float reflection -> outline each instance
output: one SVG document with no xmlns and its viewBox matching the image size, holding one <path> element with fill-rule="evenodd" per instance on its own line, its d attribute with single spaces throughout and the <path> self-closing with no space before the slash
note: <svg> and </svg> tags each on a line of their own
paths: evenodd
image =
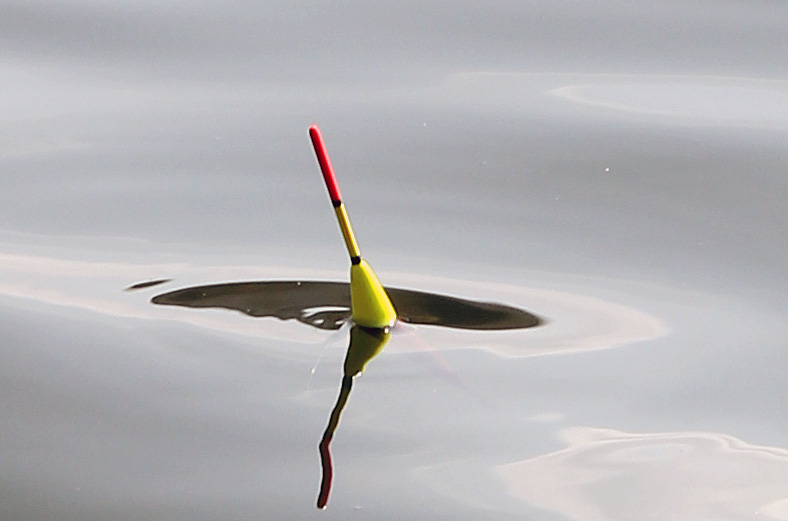
<svg viewBox="0 0 788 521">
<path fill-rule="evenodd" d="M 339 423 L 340 417 L 349 397 L 354 377 L 361 373 L 369 361 L 380 353 L 390 337 L 390 330 L 370 328 L 355 325 L 351 328 L 349 345 L 344 364 L 340 390 L 336 403 L 330 415 L 328 423 L 319 445 L 319 449 L 322 469 L 322 478 L 317 503 L 318 508 L 323 509 L 327 505 L 333 477 L 333 467 L 330 449 L 330 444 Z"/>
</svg>

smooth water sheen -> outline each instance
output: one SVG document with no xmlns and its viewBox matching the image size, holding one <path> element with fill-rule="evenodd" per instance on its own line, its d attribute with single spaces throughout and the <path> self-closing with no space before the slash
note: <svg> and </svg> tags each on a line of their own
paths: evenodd
<svg viewBox="0 0 788 521">
<path fill-rule="evenodd" d="M 788 336 L 788 232 L 788 69 L 788 7 L 776 2 L 441 2 L 400 3 L 67 1 L 56 4 L 33 0 L 0 4 L 0 382 L 0 519 L 68 520 L 391 519 L 631 521 L 641 519 L 788 520 L 788 417 L 784 402 Z M 386 287 L 517 308 L 545 321 L 536 328 L 488 331 L 402 323 L 341 399 L 350 328 L 328 329 L 232 309 L 153 305 L 151 298 L 181 289 L 267 281 L 347 282 L 348 260 L 306 132 L 312 123 L 320 124 L 360 247 Z M 314 508 L 323 477 L 319 442 L 328 431 L 334 472 L 328 508 Z M 348 311 L 332 298 L 309 310 L 334 327 Z"/>
</svg>

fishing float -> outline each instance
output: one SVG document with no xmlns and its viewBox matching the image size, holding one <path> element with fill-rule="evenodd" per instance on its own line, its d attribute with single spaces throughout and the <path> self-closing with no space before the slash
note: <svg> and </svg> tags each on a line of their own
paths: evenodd
<svg viewBox="0 0 788 521">
<path fill-rule="evenodd" d="M 350 316 L 353 324 L 350 330 L 349 344 L 343 367 L 343 374 L 338 397 L 318 446 L 322 470 L 317 506 L 321 510 L 327 506 L 333 481 L 333 465 L 330 446 L 349 398 L 354 378 L 364 371 L 367 364 L 382 351 L 390 339 L 391 329 L 398 320 L 398 314 L 389 295 L 368 263 L 362 258 L 320 130 L 313 124 L 308 130 L 318 162 L 350 259 Z M 322 329 L 338 329 L 347 318 L 347 311 L 328 320 L 324 316 L 318 320 L 305 320 L 305 310 L 335 303 L 347 309 L 347 288 L 343 283 L 314 281 L 264 281 L 248 283 L 236 283 L 186 288 L 156 296 L 151 301 L 157 304 L 236 309 L 252 316 L 273 316 L 283 320 L 293 318 Z M 390 291 L 400 307 L 402 322 L 467 329 L 494 330 L 528 328 L 541 324 L 542 320 L 526 311 L 499 304 L 469 301 L 445 296 L 395 288 Z M 129 286 L 127 290 L 144 289 L 170 280 L 163 279 L 142 282 Z M 256 306 L 250 306 L 249 294 L 255 295 Z"/>
<path fill-rule="evenodd" d="M 309 129 L 309 133 L 326 186 L 351 262 L 350 272 L 351 314 L 353 322 L 359 326 L 378 329 L 387 329 L 393 326 L 397 319 L 397 314 L 391 300 L 369 264 L 363 259 L 351 225 L 323 139 L 317 125 L 312 125 Z"/>
</svg>

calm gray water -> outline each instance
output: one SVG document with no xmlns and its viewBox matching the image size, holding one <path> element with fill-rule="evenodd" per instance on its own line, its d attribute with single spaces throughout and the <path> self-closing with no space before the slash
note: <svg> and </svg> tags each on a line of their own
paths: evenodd
<svg viewBox="0 0 788 521">
<path fill-rule="evenodd" d="M 313 519 L 522 519 L 587 521 L 788 519 L 788 413 L 785 406 L 788 287 L 788 143 L 788 5 L 769 1 L 570 2 L 403 2 L 385 6 L 359 2 L 28 1 L 0 3 L 0 430 L 0 519 L 116 520 Z M 159 293 L 193 285 L 252 280 L 347 280 L 348 262 L 306 133 L 315 122 L 323 132 L 361 248 L 385 284 L 519 306 L 550 320 L 544 327 L 511 332 L 458 331 L 415 325 L 397 332 L 356 383 L 332 446 L 336 475 L 328 509 L 314 508 L 321 474 L 317 446 L 338 392 L 348 334 L 234 312 L 154 306 L 148 300 Z M 174 279 L 160 286 L 124 293 L 129 284 L 159 278 Z"/>
</svg>

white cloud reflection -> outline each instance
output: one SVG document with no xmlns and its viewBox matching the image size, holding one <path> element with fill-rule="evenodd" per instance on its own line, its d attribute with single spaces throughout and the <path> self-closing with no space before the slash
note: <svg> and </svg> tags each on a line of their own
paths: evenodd
<svg viewBox="0 0 788 521">
<path fill-rule="evenodd" d="M 680 520 L 725 520 L 788 519 L 788 449 L 753 445 L 728 435 L 703 432 L 628 433 L 611 429 L 576 427 L 560 432 L 568 445 L 565 449 L 498 467 L 496 472 L 505 480 L 509 493 L 540 509 L 557 513 L 571 520 L 595 521 Z"/>
<path fill-rule="evenodd" d="M 528 73 L 479 71 L 451 74 L 434 92 L 433 104 L 439 100 L 456 105 L 517 114 L 543 114 L 552 118 L 583 121 L 592 117 L 598 123 L 600 118 L 630 121 L 642 121 L 672 126 L 785 130 L 788 126 L 788 81 L 758 77 L 667 74 L 565 73 Z"/>
<path fill-rule="evenodd" d="M 70 259 L 20 253 L 0 253 L 0 294 L 114 316 L 174 320 L 229 333 L 271 338 L 285 338 L 297 341 L 318 341 L 326 334 L 291 321 L 286 322 L 270 319 L 253 319 L 229 310 L 199 310 L 154 306 L 147 301 L 154 294 L 175 289 L 173 285 L 159 286 L 141 292 L 125 293 L 122 289 L 140 281 L 175 276 L 177 288 L 230 281 L 277 279 L 305 279 L 346 280 L 345 272 L 255 265 L 235 265 L 155 264 L 96 261 L 87 259 Z M 547 325 L 533 329 L 494 332 L 457 330 L 419 326 L 419 336 L 431 349 L 482 349 L 501 357 L 524 357 L 604 349 L 659 337 L 669 332 L 667 326 L 658 318 L 632 307 L 586 295 L 505 284 L 452 279 L 433 276 L 380 272 L 388 285 L 455 295 L 482 301 L 496 301 L 523 308 L 548 319 Z M 399 350 L 425 348 L 410 346 Z"/>
<path fill-rule="evenodd" d="M 672 124 L 699 126 L 786 129 L 788 125 L 788 82 L 767 79 L 706 76 L 612 75 L 592 76 L 576 78 L 577 83 L 556 88 L 551 93 L 566 100 L 634 116 L 651 117 Z"/>
</svg>

